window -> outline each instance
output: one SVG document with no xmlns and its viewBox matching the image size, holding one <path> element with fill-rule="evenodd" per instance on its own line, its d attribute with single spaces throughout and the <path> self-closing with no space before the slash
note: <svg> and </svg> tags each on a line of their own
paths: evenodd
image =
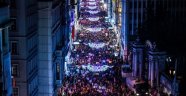
<svg viewBox="0 0 186 96">
<path fill-rule="evenodd" d="M 18 55 L 18 45 L 16 41 L 13 41 L 11 44 L 11 54 L 14 55 Z"/>
<path fill-rule="evenodd" d="M 19 96 L 19 89 L 17 88 L 13 88 L 13 96 Z"/>
<path fill-rule="evenodd" d="M 56 66 L 56 79 L 59 80 L 60 78 L 60 67 L 59 62 Z"/>
<path fill-rule="evenodd" d="M 16 32 L 16 28 L 17 30 L 16 25 L 16 19 L 14 18 L 13 17 L 12 22 L 14 24 L 11 25 L 10 30 L 10 31 L 15 32 Z"/>
<path fill-rule="evenodd" d="M 14 76 L 18 76 L 18 64 L 12 64 L 12 75 Z"/>
</svg>

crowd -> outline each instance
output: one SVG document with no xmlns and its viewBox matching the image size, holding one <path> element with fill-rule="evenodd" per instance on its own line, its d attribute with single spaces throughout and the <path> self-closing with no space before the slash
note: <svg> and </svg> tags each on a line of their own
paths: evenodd
<svg viewBox="0 0 186 96">
<path fill-rule="evenodd" d="M 73 50 L 72 56 L 74 60 L 74 64 L 78 65 L 89 64 L 111 64 L 120 63 L 117 57 L 116 55 L 115 57 L 114 51 L 116 50 L 111 49 L 107 49 L 108 46 L 109 45 L 106 45 L 107 47 L 105 47 L 98 49 L 94 49 L 88 46 L 85 46 L 85 44 L 82 44 L 78 45 L 78 46 L 74 52 Z"/>
<path fill-rule="evenodd" d="M 125 82 L 122 78 L 121 72 L 122 68 L 121 65 L 124 64 L 123 60 L 119 57 L 120 55 L 119 50 L 120 52 L 120 48 L 117 40 L 117 36 L 113 29 L 108 28 L 112 25 L 108 22 L 106 22 L 105 17 L 107 14 L 99 5 L 101 4 L 99 0 L 81 0 L 82 4 L 81 8 L 80 9 L 80 17 L 79 22 L 78 22 L 80 26 L 79 30 L 76 31 L 76 36 L 75 41 L 79 43 L 73 45 L 71 52 L 70 61 L 71 59 L 73 63 L 69 64 L 73 69 L 69 72 L 71 73 L 65 74 L 63 81 L 63 85 L 60 89 L 58 93 L 58 96 L 136 96 L 136 94 L 128 88 Z M 152 90 L 148 92 L 153 96 L 157 96 L 157 90 Z M 87 3 L 90 1 L 92 3 Z M 132 62 L 127 62 L 130 63 Z"/>
<path fill-rule="evenodd" d="M 121 95 L 125 93 L 125 90 L 124 90 L 126 87 L 118 77 L 120 77 L 115 73 L 116 71 L 114 70 L 107 70 L 107 71 L 100 73 L 83 72 L 79 72 L 77 75 L 69 76 L 65 77 L 65 81 L 66 81 L 63 87 L 62 86 L 61 94 L 63 94 L 65 96 L 123 96 Z M 82 68 L 81 71 L 83 71 Z"/>
<path fill-rule="evenodd" d="M 121 77 L 121 65 L 119 65 L 123 63 L 121 58 L 119 58 L 119 46 L 118 48 L 116 33 L 112 30 L 111 30 L 107 28 L 111 25 L 107 22 L 105 22 L 105 18 L 106 12 L 102 10 L 98 5 L 101 3 L 97 2 L 95 6 L 95 9 L 90 9 L 86 6 L 91 6 L 89 5 L 85 5 L 88 3 L 84 3 L 83 7 L 81 9 L 81 13 L 80 17 L 79 24 L 81 27 L 79 31 L 76 35 L 76 42 L 79 42 L 79 44 L 73 45 L 73 49 L 71 53 L 71 57 L 73 61 L 72 65 L 77 66 L 76 69 L 76 74 L 72 74 L 68 76 L 66 76 L 63 82 L 64 83 L 62 88 L 61 89 L 59 96 L 127 96 L 127 94 L 132 94 L 126 86 Z M 104 65 L 113 66 L 113 67 L 101 72 L 94 72 L 82 68 L 82 65 L 89 65 L 97 65 L 101 66 Z M 94 15 L 89 12 L 87 12 L 91 10 L 92 11 L 100 11 Z M 92 21 L 95 19 L 87 19 L 90 18 L 98 18 L 99 16 L 99 20 Z M 97 31 L 98 29 L 93 29 L 95 28 L 101 28 L 101 30 Z M 88 30 L 88 28 L 92 28 L 93 30 Z M 83 0 L 83 2 L 87 2 L 87 0 Z M 96 32 L 92 32 L 95 30 Z M 115 54 L 117 53 L 118 55 Z"/>
<path fill-rule="evenodd" d="M 106 31 L 98 32 L 96 33 L 85 30 L 84 31 L 77 33 L 77 39 L 80 40 L 85 43 L 94 42 L 105 42 L 106 43 L 110 41 L 111 40 L 113 39 L 111 38 L 109 38 L 109 33 Z M 105 33 L 102 33 L 103 32 Z"/>
</svg>

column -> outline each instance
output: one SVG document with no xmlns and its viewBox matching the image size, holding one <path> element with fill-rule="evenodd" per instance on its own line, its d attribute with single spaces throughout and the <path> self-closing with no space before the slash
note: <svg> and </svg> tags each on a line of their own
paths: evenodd
<svg viewBox="0 0 186 96">
<path fill-rule="evenodd" d="M 151 77 L 150 79 L 151 75 L 151 61 L 149 59 L 148 70 L 148 79 L 150 82 Z"/>
<path fill-rule="evenodd" d="M 139 59 L 138 57 L 139 61 L 139 77 L 142 78 L 143 65 L 144 61 L 143 63 L 143 50 L 142 49 L 138 50 L 140 51 L 139 54 Z"/>
<path fill-rule="evenodd" d="M 135 76 L 136 78 L 136 76 L 141 78 L 142 76 L 143 71 L 142 73 L 143 69 L 142 71 L 143 65 L 143 51 L 144 45 L 142 44 L 141 43 L 138 37 L 137 39 L 133 45 L 132 44 L 133 54 L 133 63 L 132 61 L 133 67 L 133 76 Z"/>
<path fill-rule="evenodd" d="M 136 56 L 137 58 L 136 52 L 133 51 L 133 60 L 132 64 L 133 66 L 132 67 L 133 71 L 132 69 L 133 73 L 133 76 L 136 77 L 136 70 L 137 72 L 136 68 L 137 68 L 136 62 L 137 64 L 136 60 Z"/>
<path fill-rule="evenodd" d="M 154 69 L 155 65 L 155 61 L 156 63 L 155 59 L 155 55 L 151 53 L 153 52 L 149 51 L 148 55 L 149 63 L 149 67 L 148 71 L 149 69 L 148 73 L 149 72 L 148 74 L 149 78 L 148 76 L 149 83 L 151 86 L 152 88 L 153 86 L 154 76 L 155 72 L 154 74 L 155 70 L 155 67 Z"/>
<path fill-rule="evenodd" d="M 149 51 L 148 55 L 149 59 L 149 78 L 151 87 L 156 86 L 159 86 L 159 76 L 160 72 L 164 70 L 165 62 L 164 64 L 165 58 L 165 52 L 160 52 L 156 49 Z M 154 85 L 154 79 L 156 84 L 157 85 Z"/>
<path fill-rule="evenodd" d="M 52 11 L 52 3 L 51 1 L 47 1 L 45 2 L 39 2 L 38 5 L 38 39 L 38 95 L 36 96 L 52 96 L 53 94 L 54 89 L 53 88 L 53 78 L 52 55 L 53 54 L 52 49 L 52 16 L 51 17 Z"/>
<path fill-rule="evenodd" d="M 151 64 L 151 68 L 150 75 L 151 73 L 150 82 L 151 87 L 153 87 L 154 75 L 154 60 L 152 60 Z"/>
<path fill-rule="evenodd" d="M 156 86 L 159 86 L 159 60 L 157 60 L 155 64 L 155 72 L 156 70 L 155 74 L 156 82 Z M 158 57 L 158 59 L 159 59 L 159 58 Z"/>
</svg>

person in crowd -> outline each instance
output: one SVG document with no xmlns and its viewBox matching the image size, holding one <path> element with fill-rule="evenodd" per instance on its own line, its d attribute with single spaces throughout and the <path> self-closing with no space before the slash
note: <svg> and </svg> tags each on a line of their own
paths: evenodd
<svg viewBox="0 0 186 96">
<path fill-rule="evenodd" d="M 111 24 L 105 21 L 106 12 L 98 5 L 102 4 L 98 1 L 100 0 L 95 0 L 97 3 L 94 5 L 87 3 L 90 0 L 82 0 L 82 5 L 81 9 L 80 16 L 81 19 L 79 20 L 80 30 L 77 31 L 76 36 L 76 41 L 81 43 L 77 45 L 73 45 L 73 50 L 70 57 L 73 61 L 72 65 L 74 66 L 78 66 L 78 70 L 79 71 L 70 73 L 70 75 L 65 75 L 63 82 L 63 86 L 62 86 L 58 96 L 133 96 L 134 94 L 133 92 L 128 89 L 121 79 L 120 65 L 122 61 L 122 59 L 121 59 L 116 56 L 115 57 L 115 52 L 119 51 L 115 49 L 119 49 L 114 45 L 117 45 L 117 40 L 116 33 L 112 30 L 108 30 L 111 25 Z M 82 68 L 82 65 L 88 65 L 99 66 L 104 66 L 102 65 L 115 66 L 111 68 L 110 68 L 105 71 L 95 72 Z M 91 18 L 95 18 L 99 17 L 99 20 L 91 21 L 87 18 Z M 94 9 L 91 9 L 87 7 L 90 6 L 98 6 Z M 97 31 L 94 30 L 97 29 L 101 27 L 101 30 Z M 95 12 L 98 11 L 100 12 L 94 14 L 90 12 Z M 88 28 L 90 29 L 92 28 L 93 30 L 87 30 Z"/>
</svg>

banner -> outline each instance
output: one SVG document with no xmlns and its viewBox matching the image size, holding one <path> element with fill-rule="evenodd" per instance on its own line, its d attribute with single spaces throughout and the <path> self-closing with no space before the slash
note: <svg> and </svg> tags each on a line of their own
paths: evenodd
<svg viewBox="0 0 186 96">
<path fill-rule="evenodd" d="M 73 25 L 72 30 L 72 36 L 71 36 L 74 41 L 75 31 L 75 27 Z"/>
</svg>

